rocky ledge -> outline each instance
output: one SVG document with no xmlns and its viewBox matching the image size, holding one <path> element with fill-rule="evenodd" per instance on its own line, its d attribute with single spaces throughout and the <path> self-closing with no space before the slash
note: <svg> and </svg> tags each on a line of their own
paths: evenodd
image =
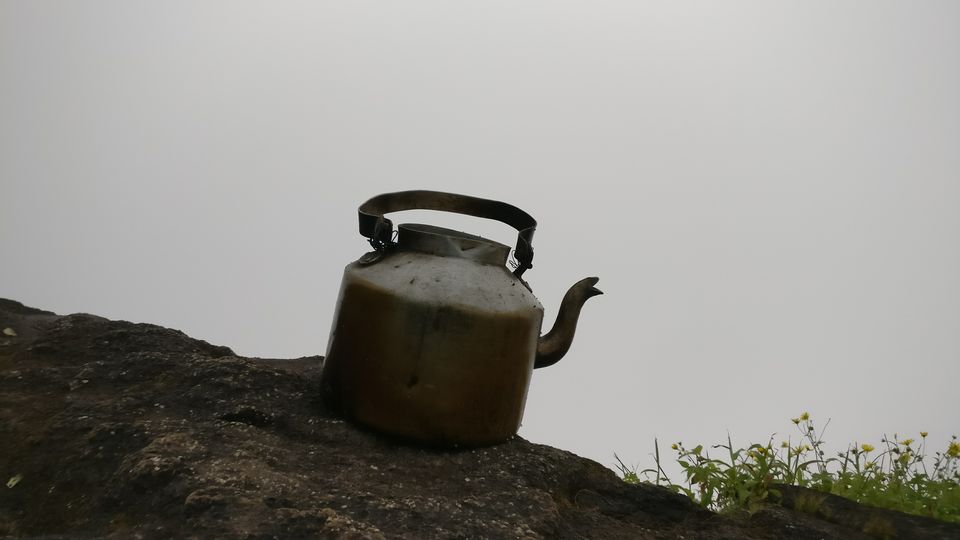
<svg viewBox="0 0 960 540">
<path fill-rule="evenodd" d="M 751 539 L 960 538 L 960 528 L 917 517 L 897 522 L 898 513 L 881 513 L 850 503 L 840 512 L 800 512 L 776 505 L 737 519 L 713 514 L 660 487 L 625 484 L 607 468 L 571 453 L 516 438 L 497 447 L 443 452 L 411 446 L 352 427 L 323 409 L 316 392 L 321 357 L 277 360 L 238 357 L 228 348 L 193 339 L 176 330 L 80 314 L 61 316 L 0 298 L 0 483 L 0 536 L 38 538 L 518 538 Z"/>
</svg>

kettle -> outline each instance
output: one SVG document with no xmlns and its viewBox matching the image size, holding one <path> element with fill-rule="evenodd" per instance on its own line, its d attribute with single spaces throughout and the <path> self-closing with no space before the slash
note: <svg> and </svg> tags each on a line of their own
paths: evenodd
<svg viewBox="0 0 960 540">
<path fill-rule="evenodd" d="M 420 190 L 381 194 L 359 206 L 359 230 L 375 249 L 345 267 L 320 381 L 321 394 L 327 406 L 350 420 L 374 430 L 429 445 L 447 447 L 474 447 L 499 443 L 515 435 L 520 426 L 532 370 L 556 363 L 569 349 L 583 303 L 602 292 L 594 287 L 599 278 L 586 278 L 573 285 L 564 296 L 553 328 L 541 338 L 543 308 L 521 275 L 532 266 L 535 220 L 525 211 L 504 202 L 442 192 Z M 500 221 L 519 230 L 512 272 L 506 267 L 511 247 L 485 238 L 432 225 L 400 224 L 395 232 L 385 213 L 414 209 L 447 211 Z"/>
</svg>

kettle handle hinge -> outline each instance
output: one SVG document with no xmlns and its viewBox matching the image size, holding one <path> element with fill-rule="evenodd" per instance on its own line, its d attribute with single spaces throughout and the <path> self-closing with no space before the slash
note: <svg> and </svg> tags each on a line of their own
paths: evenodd
<svg viewBox="0 0 960 540">
<path fill-rule="evenodd" d="M 369 265 L 377 262 L 381 259 L 396 246 L 396 231 L 392 231 L 392 224 L 389 219 L 381 217 L 374 226 L 373 232 L 368 239 L 369 244 L 373 247 L 374 251 L 366 253 L 357 261 L 362 265 Z"/>
<path fill-rule="evenodd" d="M 392 227 L 392 222 L 387 218 L 380 216 L 374 227 L 373 233 L 368 240 L 371 245 L 376 251 L 381 252 L 387 251 L 396 244 L 395 240 L 396 232 Z"/>
</svg>

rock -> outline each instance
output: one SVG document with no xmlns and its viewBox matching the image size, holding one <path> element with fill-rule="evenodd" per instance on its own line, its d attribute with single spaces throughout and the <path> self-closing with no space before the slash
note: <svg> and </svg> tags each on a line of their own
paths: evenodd
<svg viewBox="0 0 960 540">
<path fill-rule="evenodd" d="M 842 497 L 792 485 L 776 485 L 783 506 L 810 515 L 827 522 L 841 525 L 850 529 L 861 531 L 874 538 L 907 538 L 914 540 L 955 539 L 960 538 L 960 526 L 929 518 L 886 509 L 860 505 L 853 501 Z"/>
<path fill-rule="evenodd" d="M 11 487 L 0 486 L 0 536 L 44 538 L 361 538 L 579 538 L 684 539 L 867 538 L 860 522 L 838 520 L 776 506 L 743 518 L 720 516 L 701 509 L 686 498 L 654 486 L 625 484 L 608 468 L 570 453 L 517 438 L 491 448 L 445 451 L 416 447 L 358 429 L 326 411 L 317 396 L 320 357 L 274 360 L 238 357 L 228 348 L 193 339 L 179 331 L 81 314 L 60 316 L 0 298 L 0 328 L 16 328 L 18 336 L 0 346 L 0 479 L 19 478 Z M 906 530 L 894 530 L 902 539 L 911 537 Z"/>
</svg>

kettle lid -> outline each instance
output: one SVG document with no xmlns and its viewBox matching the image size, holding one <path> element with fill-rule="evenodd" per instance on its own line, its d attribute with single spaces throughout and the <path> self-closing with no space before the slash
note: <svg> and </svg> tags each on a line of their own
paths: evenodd
<svg viewBox="0 0 960 540">
<path fill-rule="evenodd" d="M 467 259 L 486 265 L 505 265 L 511 249 L 510 247 L 498 242 L 478 236 L 450 229 L 430 225 L 409 223 L 398 225 L 398 234 L 397 245 L 402 250 L 410 250 L 445 257 L 454 257 Z"/>
</svg>

